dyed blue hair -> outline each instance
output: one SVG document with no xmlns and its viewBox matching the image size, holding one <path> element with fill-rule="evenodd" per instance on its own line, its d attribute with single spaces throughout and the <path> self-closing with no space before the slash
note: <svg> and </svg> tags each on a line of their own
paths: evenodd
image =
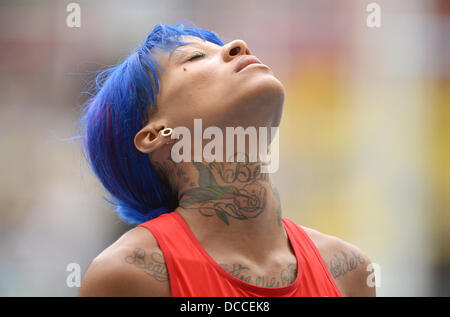
<svg viewBox="0 0 450 317">
<path fill-rule="evenodd" d="M 137 150 L 134 144 L 134 137 L 148 121 L 150 110 L 155 107 L 155 96 L 159 90 L 159 86 L 156 67 L 163 69 L 152 55 L 151 48 L 156 47 L 170 51 L 179 46 L 189 44 L 180 40 L 180 36 L 189 35 L 223 46 L 224 44 L 216 33 L 198 28 L 190 21 L 186 27 L 182 22 L 171 26 L 159 24 L 155 26 L 144 42 L 120 64 L 100 72 L 95 79 L 94 90 L 82 111 L 82 115 L 79 124 L 82 141 L 82 148 L 89 165 L 104 187 L 112 197 L 112 199 L 103 198 L 116 207 L 115 211 L 123 221 L 133 224 L 138 224 L 157 217 L 162 214 L 173 211 L 179 204 L 176 195 L 170 191 L 169 185 L 161 181 L 150 163 L 148 155 Z"/>
</svg>

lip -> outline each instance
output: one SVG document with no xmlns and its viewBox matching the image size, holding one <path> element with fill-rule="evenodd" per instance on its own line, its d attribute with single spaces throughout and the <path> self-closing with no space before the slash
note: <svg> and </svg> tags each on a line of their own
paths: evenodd
<svg viewBox="0 0 450 317">
<path fill-rule="evenodd" d="M 239 72 L 241 72 L 249 68 L 258 67 L 262 67 L 267 69 L 271 69 L 266 65 L 261 63 L 250 63 L 252 64 L 248 64 L 242 68 Z"/>
<path fill-rule="evenodd" d="M 239 72 L 247 66 L 253 64 L 260 64 L 264 65 L 255 57 L 253 56 L 249 56 L 247 57 L 243 57 L 239 62 L 236 69 L 235 68 L 235 72 Z"/>
</svg>

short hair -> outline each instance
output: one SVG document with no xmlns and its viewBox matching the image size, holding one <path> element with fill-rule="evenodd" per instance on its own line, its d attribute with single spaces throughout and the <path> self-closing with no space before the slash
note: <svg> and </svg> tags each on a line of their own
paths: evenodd
<svg viewBox="0 0 450 317">
<path fill-rule="evenodd" d="M 191 21 L 172 25 L 157 24 L 141 45 L 122 62 L 113 67 L 100 71 L 94 81 L 92 94 L 85 104 L 78 123 L 82 141 L 82 151 L 90 167 L 112 198 L 103 198 L 116 207 L 114 211 L 118 213 L 120 219 L 130 224 L 139 224 L 174 210 L 178 205 L 178 198 L 170 191 L 170 185 L 161 180 L 150 162 L 149 156 L 137 150 L 134 144 L 134 137 L 148 121 L 151 111 L 155 106 L 155 95 L 160 91 L 156 67 L 162 68 L 152 54 L 151 50 L 154 46 L 169 51 L 188 43 L 180 41 L 180 36 L 194 36 L 221 46 L 225 45 L 215 32 L 198 28 Z"/>
</svg>

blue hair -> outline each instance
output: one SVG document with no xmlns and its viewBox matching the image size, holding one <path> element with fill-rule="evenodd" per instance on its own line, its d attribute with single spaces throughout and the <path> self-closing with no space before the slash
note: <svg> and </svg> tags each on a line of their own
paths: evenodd
<svg viewBox="0 0 450 317">
<path fill-rule="evenodd" d="M 148 155 L 137 150 L 134 144 L 134 137 L 143 127 L 149 119 L 151 111 L 155 106 L 155 96 L 159 90 L 159 85 L 156 67 L 162 68 L 152 54 L 151 49 L 157 47 L 166 50 L 172 50 L 178 46 L 190 44 L 180 41 L 180 36 L 194 36 L 221 46 L 225 45 L 216 33 L 196 27 L 192 22 L 188 22 L 191 26 L 180 23 L 171 26 L 167 25 L 157 24 L 141 45 L 120 64 L 100 72 L 95 78 L 94 87 L 91 97 L 86 103 L 79 123 L 82 141 L 82 150 L 89 165 L 104 187 L 112 197 L 112 199 L 103 198 L 116 207 L 115 211 L 123 221 L 132 224 L 138 224 L 157 217 L 162 214 L 173 211 L 178 205 L 178 200 L 175 194 L 171 193 L 170 186 L 161 180 L 151 164 Z"/>
</svg>

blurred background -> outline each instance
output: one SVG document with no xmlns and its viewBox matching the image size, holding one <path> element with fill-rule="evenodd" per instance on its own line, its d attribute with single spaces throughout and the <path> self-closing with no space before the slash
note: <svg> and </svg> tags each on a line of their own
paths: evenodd
<svg viewBox="0 0 450 317">
<path fill-rule="evenodd" d="M 78 263 L 83 274 L 92 259 L 132 226 L 120 222 L 111 205 L 102 198 L 106 193 L 82 157 L 79 139 L 69 139 L 77 134 L 76 124 L 92 72 L 125 58 L 158 23 L 171 24 L 187 20 L 219 34 L 225 43 L 238 38 L 244 40 L 259 59 L 270 66 L 286 88 L 287 95 L 280 130 L 280 169 L 274 176 L 280 192 L 284 216 L 300 224 L 346 240 L 361 248 L 381 269 L 381 285 L 377 289 L 378 296 L 450 296 L 450 0 L 367 1 L 363 0 L 279 0 L 211 1 L 205 0 L 161 1 L 76 1 L 81 9 L 81 26 L 70 28 L 66 23 L 68 1 L 0 1 L 0 296 L 76 296 L 79 288 L 66 286 L 67 264 Z M 373 29 L 367 25 L 367 5 L 376 2 L 381 9 L 381 26 Z"/>
</svg>

